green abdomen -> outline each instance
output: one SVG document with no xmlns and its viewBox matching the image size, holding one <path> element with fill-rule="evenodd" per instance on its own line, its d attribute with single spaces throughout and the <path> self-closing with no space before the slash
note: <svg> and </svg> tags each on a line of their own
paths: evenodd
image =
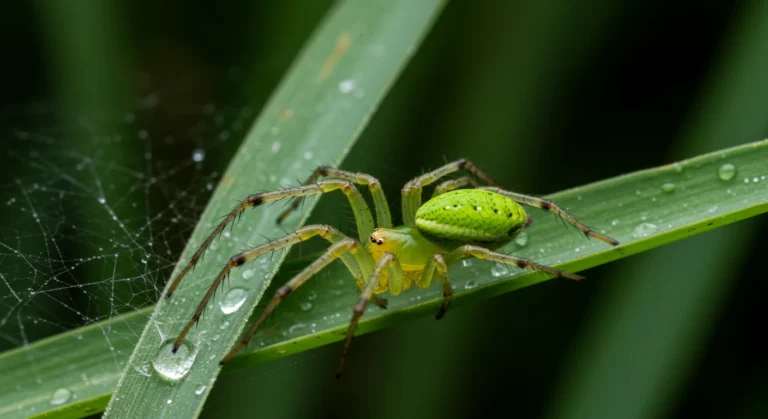
<svg viewBox="0 0 768 419">
<path fill-rule="evenodd" d="M 526 214 L 522 207 L 514 201 L 504 196 L 483 190 L 468 189 L 448 192 L 431 199 L 420 207 L 416 214 L 416 225 L 419 231 L 426 239 L 447 250 L 466 244 L 471 244 L 494 249 L 506 244 L 520 232 L 526 221 Z"/>
</svg>

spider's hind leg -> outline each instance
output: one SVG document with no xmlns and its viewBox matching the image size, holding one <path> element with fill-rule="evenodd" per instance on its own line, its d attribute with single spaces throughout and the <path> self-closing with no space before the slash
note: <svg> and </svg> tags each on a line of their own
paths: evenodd
<svg viewBox="0 0 768 419">
<path fill-rule="evenodd" d="M 465 176 L 460 178 L 448 180 L 441 183 L 436 187 L 434 191 L 432 196 L 433 198 L 442 194 L 448 192 L 467 186 L 473 187 L 477 187 L 478 185 L 477 181 L 473 178 L 469 176 Z"/>
<path fill-rule="evenodd" d="M 452 264 L 463 258 L 470 257 L 479 258 L 514 266 L 525 269 L 533 270 L 542 272 L 559 277 L 575 280 L 582 280 L 584 277 L 544 265 L 539 264 L 528 259 L 518 257 L 506 254 L 495 252 L 482 247 L 471 245 L 464 245 L 448 253 L 445 258 L 448 265 Z"/>
<path fill-rule="evenodd" d="M 588 237 L 593 237 L 612 245 L 616 246 L 621 243 L 611 238 L 596 232 L 580 222 L 566 212 L 551 200 L 536 197 L 517 193 L 510 191 L 504 190 L 500 188 L 491 186 L 492 187 L 481 187 L 480 189 L 487 190 L 507 197 L 517 202 L 527 205 L 533 206 L 553 213 L 561 219 L 571 224 Z"/>
</svg>

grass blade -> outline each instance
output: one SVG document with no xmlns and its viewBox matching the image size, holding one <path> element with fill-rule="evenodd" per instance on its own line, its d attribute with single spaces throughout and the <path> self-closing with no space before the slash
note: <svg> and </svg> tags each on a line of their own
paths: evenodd
<svg viewBox="0 0 768 419">
<path fill-rule="evenodd" d="M 601 241 L 585 239 L 576 229 L 568 228 L 548 214 L 532 210 L 535 222 L 527 231 L 524 245 L 513 243 L 500 250 L 570 271 L 577 271 L 603 264 L 717 228 L 768 211 L 768 184 L 765 180 L 765 163 L 768 159 L 768 139 L 652 169 L 626 175 L 554 194 L 549 196 L 589 226 L 620 241 L 622 245 L 613 249 Z M 343 267 L 330 273 L 336 278 L 309 282 L 284 302 L 268 327 L 255 336 L 250 345 L 251 351 L 233 359 L 223 371 L 231 371 L 343 339 L 357 296 Z M 514 274 L 492 263 L 476 260 L 467 266 L 455 266 L 450 273 L 455 291 L 454 304 L 465 304 L 552 279 L 537 273 L 521 272 Z M 437 286 L 425 290 L 413 289 L 396 298 L 391 298 L 388 310 L 367 312 L 358 328 L 361 334 L 437 311 L 442 302 L 441 290 Z M 721 167 L 731 163 L 737 170 L 729 180 L 721 180 Z M 347 367 L 354 368 L 354 346 Z M 300 305 L 312 302 L 312 309 L 307 313 Z"/>
<path fill-rule="evenodd" d="M 234 203 L 259 190 L 274 189 L 276 184 L 295 184 L 295 180 L 316 166 L 340 160 L 346 153 L 441 8 L 442 0 L 418 2 L 380 0 L 371 2 L 342 2 L 335 8 L 303 52 L 263 112 L 236 155 L 201 219 L 181 260 L 185 262 L 218 221 L 220 216 L 229 212 Z M 283 251 L 268 263 L 262 263 L 232 275 L 230 294 L 220 298 L 230 299 L 234 290 L 241 292 L 229 309 L 210 307 L 177 355 L 170 355 L 171 341 L 189 319 L 201 296 L 227 259 L 247 246 L 262 241 L 262 236 L 277 237 L 285 233 L 274 222 L 282 207 L 275 204 L 243 216 L 238 228 L 234 228 L 206 253 L 205 260 L 185 280 L 172 299 L 159 304 L 136 347 L 106 411 L 105 417 L 193 417 L 198 414 L 219 371 L 218 361 L 232 346 L 238 334 L 246 325 L 250 311 L 263 294 L 284 256 Z M 150 374 L 135 373 L 136 365 L 154 367 Z"/>
<path fill-rule="evenodd" d="M 555 194 L 550 196 L 589 225 L 623 242 L 619 248 L 609 248 L 601 242 L 589 241 L 573 230 L 539 212 L 533 213 L 536 220 L 528 232 L 526 245 L 513 244 L 504 249 L 543 263 L 555 264 L 574 271 L 602 264 L 735 222 L 768 211 L 768 183 L 762 177 L 766 175 L 764 162 L 768 160 L 768 140 L 705 155 L 681 162 L 623 176 Z M 41 412 L 48 407 L 51 394 L 58 388 L 74 388 L 81 397 L 69 405 L 48 414 L 58 417 L 75 417 L 82 413 L 98 411 L 106 402 L 108 393 L 116 384 L 118 377 L 113 366 L 126 363 L 135 333 L 117 334 L 126 339 L 116 341 L 114 351 L 109 350 L 102 331 L 114 330 L 124 323 L 135 330 L 147 323 L 150 308 L 45 340 L 25 348 L 14 350 L 0 356 L 0 367 L 11 379 L 0 381 L 0 413 L 13 418 L 15 412 L 35 407 Z M 281 305 L 271 322 L 252 340 L 251 351 L 234 358 L 224 371 L 230 371 L 278 358 L 342 339 L 356 298 L 349 276 L 342 267 L 333 267 L 319 280 L 309 282 Z M 455 303 L 462 305 L 550 279 L 537 274 L 525 273 L 514 275 L 481 261 L 473 261 L 471 265 L 453 267 L 451 273 L 456 290 Z M 364 333 L 436 311 L 441 301 L 438 287 L 426 290 L 411 290 L 398 298 L 391 298 L 389 311 L 370 311 L 364 317 L 358 330 Z M 36 385 L 24 381 L 39 375 L 31 371 L 46 367 L 51 377 L 61 377 L 56 381 Z M 112 374 L 102 374 L 101 386 L 81 386 L 83 373 L 90 377 L 96 377 L 105 364 L 111 368 Z M 223 352 L 207 350 L 211 340 L 202 343 L 197 357 L 216 363 Z M 153 372 L 148 364 L 129 362 L 129 377 Z M 273 286 L 282 282 L 300 267 L 299 262 L 284 265 Z M 720 167 L 732 163 L 737 170 L 732 178 L 722 181 Z M 20 394 L 12 391 L 15 385 L 37 391 Z M 354 369 L 354 344 L 348 367 Z M 328 365 L 329 381 L 336 365 Z M 66 353 L 70 358 L 64 360 L 56 353 Z M 91 354 L 108 354 L 108 360 Z M 50 359 L 49 363 L 41 365 L 39 359 Z"/>
</svg>

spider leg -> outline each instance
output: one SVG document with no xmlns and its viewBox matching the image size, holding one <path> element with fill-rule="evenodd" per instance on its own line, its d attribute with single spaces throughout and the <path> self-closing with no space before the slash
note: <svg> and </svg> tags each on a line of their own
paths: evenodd
<svg viewBox="0 0 768 419">
<path fill-rule="evenodd" d="M 402 272 L 399 262 L 393 254 L 389 253 L 384 253 L 375 266 L 370 280 L 361 294 L 358 302 L 354 308 L 350 324 L 348 329 L 344 346 L 340 359 L 339 366 L 336 373 L 336 378 L 340 378 L 344 367 L 345 359 L 348 353 L 355 330 L 369 302 L 375 299 L 375 290 L 385 269 L 387 269 L 390 277 L 390 281 L 393 280 L 392 276 L 397 274 L 398 271 L 401 276 Z"/>
<path fill-rule="evenodd" d="M 357 173 L 341 170 L 326 166 L 320 166 L 311 174 L 304 184 L 305 185 L 316 182 L 321 177 L 328 177 L 345 180 L 360 185 L 367 185 L 370 192 L 373 198 L 377 222 L 378 227 L 388 228 L 392 227 L 391 215 L 388 203 L 379 180 L 365 173 Z M 277 223 L 281 223 L 290 213 L 298 209 L 304 197 L 300 196 L 295 198 L 289 207 L 278 216 Z"/>
<path fill-rule="evenodd" d="M 319 182 L 299 187 L 251 195 L 244 200 L 233 209 L 203 242 L 186 265 L 171 283 L 166 295 L 167 299 L 173 294 L 183 278 L 199 261 L 205 251 L 217 236 L 222 233 L 224 229 L 247 209 L 261 205 L 268 202 L 291 198 L 322 194 L 341 189 L 347 197 L 353 210 L 361 243 L 366 241 L 374 228 L 373 217 L 362 195 L 351 182 L 342 180 L 324 180 Z"/>
<path fill-rule="evenodd" d="M 358 241 L 350 238 L 346 238 L 331 245 L 324 254 L 317 259 L 302 271 L 277 290 L 274 296 L 267 306 L 245 336 L 241 340 L 220 362 L 222 365 L 226 363 L 246 346 L 248 342 L 268 316 L 273 312 L 279 303 L 295 290 L 309 280 L 313 275 L 332 262 L 348 252 L 354 255 L 363 247 Z M 367 254 L 365 250 L 359 253 Z"/>
<path fill-rule="evenodd" d="M 470 245 L 464 245 L 444 255 L 437 254 L 430 258 L 423 271 L 421 278 L 416 284 L 420 287 L 425 288 L 429 287 L 436 275 L 442 278 L 443 282 L 443 294 L 444 300 L 443 304 L 435 317 L 438 320 L 444 317 L 453 295 L 453 290 L 448 279 L 447 267 L 466 257 L 474 257 L 480 259 L 484 259 L 528 269 L 539 271 L 565 278 L 576 280 L 582 280 L 582 276 L 573 274 L 550 267 L 536 263 L 527 259 L 491 251 L 481 247 Z"/>
<path fill-rule="evenodd" d="M 477 181 L 473 178 L 469 176 L 465 176 L 454 180 L 448 180 L 438 185 L 435 189 L 432 196 L 433 198 L 444 193 L 452 191 L 465 186 L 477 187 L 478 185 Z"/>
<path fill-rule="evenodd" d="M 612 245 L 615 246 L 619 245 L 619 242 L 611 238 L 596 232 L 583 224 L 567 213 L 556 204 L 549 200 L 508 191 L 497 187 L 481 187 L 480 189 L 486 190 L 506 196 L 520 203 L 532 206 L 552 212 L 575 227 L 588 237 L 593 237 Z"/>
<path fill-rule="evenodd" d="M 448 277 L 448 266 L 442 254 L 435 254 L 430 258 L 425 266 L 421 276 L 417 281 L 417 286 L 424 288 L 428 288 L 431 284 L 432 280 L 436 278 L 442 279 L 443 283 L 443 304 L 435 317 L 438 321 L 443 318 L 453 296 L 453 290 Z"/>
<path fill-rule="evenodd" d="M 471 245 L 463 245 L 445 255 L 445 259 L 448 266 L 466 257 L 471 257 L 488 260 L 515 266 L 520 268 L 538 271 L 553 275 L 559 277 L 575 280 L 579 280 L 584 279 L 584 277 L 544 265 L 539 264 L 527 259 L 492 251 L 482 247 Z"/>
<path fill-rule="evenodd" d="M 415 213 L 421 205 L 421 200 L 422 188 L 435 182 L 445 176 L 460 170 L 467 170 L 471 173 L 490 185 L 495 185 L 495 182 L 486 174 L 469 161 L 465 159 L 461 159 L 456 161 L 449 163 L 433 171 L 424 174 L 409 181 L 403 188 L 401 192 L 402 196 L 402 206 L 403 220 L 405 225 L 415 225 Z"/>
<path fill-rule="evenodd" d="M 209 288 L 196 309 L 191 319 L 177 338 L 173 348 L 174 353 L 190 330 L 199 320 L 205 308 L 217 289 L 233 269 L 242 265 L 249 261 L 265 254 L 309 239 L 318 235 L 335 245 L 339 243 L 352 241 L 358 247 L 359 242 L 349 238 L 330 226 L 324 225 L 311 225 L 296 230 L 296 232 L 270 242 L 245 251 L 230 258 Z M 343 253 L 340 257 L 355 278 L 364 277 L 363 268 L 368 272 L 373 265 L 373 260 L 367 252 L 356 253 L 350 254 Z"/>
</svg>

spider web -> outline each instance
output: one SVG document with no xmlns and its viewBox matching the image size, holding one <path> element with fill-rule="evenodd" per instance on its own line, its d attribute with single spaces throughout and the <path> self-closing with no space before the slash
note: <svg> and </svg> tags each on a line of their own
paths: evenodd
<svg viewBox="0 0 768 419">
<path fill-rule="evenodd" d="M 143 98 L 132 108 L 115 115 L 88 115 L 69 123 L 58 122 L 52 103 L 40 103 L 0 110 L 0 124 L 4 147 L 0 154 L 4 175 L 0 182 L 0 300 L 0 351 L 29 344 L 40 339 L 145 307 L 156 302 L 195 224 L 231 155 L 239 144 L 254 115 L 253 109 L 247 106 L 210 103 L 169 111 L 156 92 Z"/>
</svg>

